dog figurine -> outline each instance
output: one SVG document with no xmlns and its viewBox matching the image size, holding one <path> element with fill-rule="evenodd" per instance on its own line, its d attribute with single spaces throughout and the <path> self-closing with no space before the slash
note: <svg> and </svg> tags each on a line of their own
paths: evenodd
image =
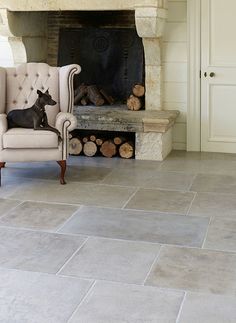
<svg viewBox="0 0 236 323">
<path fill-rule="evenodd" d="M 48 91 L 48 90 L 44 93 L 39 90 L 37 90 L 38 97 L 36 101 L 32 107 L 24 109 L 16 109 L 9 112 L 7 116 L 8 124 L 8 128 L 15 128 L 19 127 L 24 128 L 32 128 L 35 130 L 46 130 L 51 131 L 57 134 L 60 142 L 62 140 L 60 132 L 55 128 L 49 125 L 48 122 L 47 115 L 45 110 L 45 106 L 48 105 L 52 106 L 56 104 L 56 101 L 54 101 Z"/>
</svg>

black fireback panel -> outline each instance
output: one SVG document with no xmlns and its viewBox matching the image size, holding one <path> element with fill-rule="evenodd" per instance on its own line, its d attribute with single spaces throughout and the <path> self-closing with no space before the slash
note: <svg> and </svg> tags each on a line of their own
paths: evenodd
<svg viewBox="0 0 236 323">
<path fill-rule="evenodd" d="M 77 63 L 81 66 L 82 72 L 75 78 L 75 87 L 82 83 L 90 85 L 95 84 L 105 90 L 119 101 L 125 100 L 131 92 L 133 85 L 139 83 L 144 83 L 144 53 L 142 41 L 138 36 L 135 28 L 80 28 L 72 29 L 70 28 L 60 29 L 60 34 L 58 60 L 58 65 L 61 66 L 68 64 Z"/>
</svg>

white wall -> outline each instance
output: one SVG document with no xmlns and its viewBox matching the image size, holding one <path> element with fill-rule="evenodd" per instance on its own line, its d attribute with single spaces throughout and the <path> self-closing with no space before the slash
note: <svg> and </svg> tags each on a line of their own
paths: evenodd
<svg viewBox="0 0 236 323">
<path fill-rule="evenodd" d="M 173 135 L 173 148 L 186 150 L 186 123 L 187 101 L 187 0 L 169 0 L 168 20 L 166 26 L 165 34 L 163 40 L 163 55 L 164 81 L 163 89 L 164 91 L 164 100 L 163 104 L 165 109 L 178 109 L 181 113 L 174 128 Z"/>
<path fill-rule="evenodd" d="M 0 36 L 0 66 L 9 67 L 14 65 L 13 60 L 11 49 L 9 44 L 7 40 L 7 37 L 4 37 Z"/>
</svg>

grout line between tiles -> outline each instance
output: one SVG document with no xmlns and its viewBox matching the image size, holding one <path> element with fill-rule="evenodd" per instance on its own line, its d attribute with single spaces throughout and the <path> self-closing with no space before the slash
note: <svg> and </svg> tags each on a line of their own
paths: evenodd
<svg viewBox="0 0 236 323">
<path fill-rule="evenodd" d="M 211 217 L 210 218 L 206 232 L 202 245 L 201 249 L 206 249 L 204 247 L 208 234 L 212 220 L 214 217 L 213 216 Z"/>
<path fill-rule="evenodd" d="M 197 194 L 198 193 L 194 192 L 194 196 L 192 200 L 186 213 L 186 215 L 189 215 L 189 213 L 195 199 L 196 199 Z"/>
<path fill-rule="evenodd" d="M 69 218 L 60 225 L 59 225 L 55 231 L 55 233 L 59 233 L 60 230 L 74 217 L 74 215 L 84 207 L 82 204 L 81 206 L 79 206 L 77 210 L 74 212 L 72 214 Z"/>
<path fill-rule="evenodd" d="M 88 240 L 89 238 L 88 236 L 85 240 L 75 251 L 66 261 L 62 266 L 56 273 L 55 275 L 61 274 L 60 273 L 64 268 L 70 261 L 81 248 L 82 250 L 82 248 Z"/>
<path fill-rule="evenodd" d="M 179 323 L 179 321 L 183 308 L 184 304 L 187 294 L 186 290 L 184 293 L 183 299 L 181 303 L 179 311 L 176 319 L 176 323 Z"/>
<path fill-rule="evenodd" d="M 22 200 L 24 201 L 17 200 L 19 201 L 19 204 L 18 204 L 14 207 L 7 211 L 5 212 L 7 213 L 5 213 L 1 216 L 0 217 L 1 220 L 5 217 L 11 212 L 17 208 L 19 206 L 26 202 L 27 201 Z M 6 200 L 8 200 L 7 197 Z"/>
<path fill-rule="evenodd" d="M 159 250 L 149 270 L 144 280 L 142 285 L 145 286 L 146 280 L 147 282 L 148 277 L 150 274 L 154 266 L 158 260 L 159 256 L 160 256 L 161 250 L 163 246 L 161 245 Z"/>
<path fill-rule="evenodd" d="M 67 321 L 67 323 L 69 323 L 75 314 L 78 310 L 81 305 L 84 301 L 89 295 L 92 291 L 96 283 L 96 279 L 91 285 L 86 293 L 82 299 L 76 307 L 74 311 L 73 311 L 71 315 Z"/>
<path fill-rule="evenodd" d="M 138 191 L 140 188 L 141 187 L 137 187 L 133 193 L 132 195 L 131 193 L 131 195 L 121 208 L 122 209 L 124 209 L 126 206 L 135 195 Z"/>
<path fill-rule="evenodd" d="M 195 174 L 192 179 L 190 184 L 188 188 L 188 191 L 192 191 L 190 190 L 193 184 L 193 183 L 195 180 L 198 174 Z"/>
</svg>

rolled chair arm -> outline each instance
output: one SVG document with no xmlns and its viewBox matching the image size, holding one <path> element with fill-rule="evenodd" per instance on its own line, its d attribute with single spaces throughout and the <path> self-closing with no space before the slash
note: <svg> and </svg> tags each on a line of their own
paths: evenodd
<svg viewBox="0 0 236 323">
<path fill-rule="evenodd" d="M 77 125 L 77 119 L 73 114 L 69 113 L 59 112 L 56 118 L 56 127 L 60 132 L 63 137 L 64 131 L 71 131 L 75 129 Z"/>
<path fill-rule="evenodd" d="M 73 130 L 76 128 L 77 124 L 77 118 L 73 115 L 74 114 L 61 112 L 57 115 L 55 127 L 60 131 L 62 139 L 62 144 L 61 142 L 62 148 L 62 160 L 66 160 L 68 156 L 68 144 L 69 140 L 68 136 L 68 132 Z"/>
<path fill-rule="evenodd" d="M 0 114 L 0 135 L 4 134 L 8 129 L 7 116 L 6 114 Z"/>
</svg>

